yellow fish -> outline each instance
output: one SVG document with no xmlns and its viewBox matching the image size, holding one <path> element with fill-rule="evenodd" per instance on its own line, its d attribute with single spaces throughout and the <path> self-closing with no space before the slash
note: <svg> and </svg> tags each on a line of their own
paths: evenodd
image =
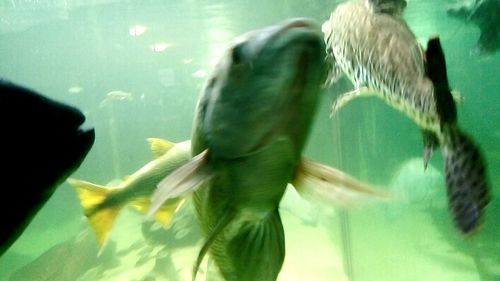
<svg viewBox="0 0 500 281">
<path fill-rule="evenodd" d="M 156 158 L 129 176 L 122 182 L 116 186 L 111 187 L 103 186 L 80 180 L 69 178 L 68 183 L 74 187 L 80 199 L 84 212 L 96 234 L 101 249 L 108 239 L 113 224 L 122 208 L 126 206 L 131 206 L 142 212 L 146 212 L 149 208 L 150 198 L 156 188 L 157 184 L 167 175 L 187 162 L 191 158 L 190 141 L 186 141 L 178 143 L 172 143 L 164 140 L 153 138 L 147 139 L 150 143 L 153 154 Z M 184 199 L 173 199 L 166 203 L 156 215 L 154 218 L 166 226 L 170 223 L 175 213 L 182 204 Z"/>
</svg>

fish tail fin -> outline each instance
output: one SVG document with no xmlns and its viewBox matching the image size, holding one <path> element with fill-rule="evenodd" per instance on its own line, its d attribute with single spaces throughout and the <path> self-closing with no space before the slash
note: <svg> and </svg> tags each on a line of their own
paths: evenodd
<svg viewBox="0 0 500 281">
<path fill-rule="evenodd" d="M 263 217 L 257 220 L 247 220 L 242 223 L 237 235 L 231 239 L 227 252 L 233 262 L 234 260 L 234 273 L 226 272 L 221 268 L 223 275 L 234 277 L 227 280 L 236 280 L 247 281 L 256 280 L 269 281 L 276 280 L 283 264 L 285 253 L 284 230 L 278 209 L 270 212 Z"/>
<path fill-rule="evenodd" d="M 120 211 L 123 207 L 123 205 L 115 204 L 111 204 L 110 206 L 106 206 L 105 204 L 110 196 L 113 192 L 113 190 L 103 186 L 80 180 L 69 178 L 68 183 L 75 188 L 85 215 L 94 231 L 101 250 L 103 249 L 109 237 L 113 225 Z"/>
<path fill-rule="evenodd" d="M 479 149 L 474 143 L 470 137 L 463 133 L 455 126 L 449 128 L 445 128 L 444 133 L 445 139 L 443 147 L 443 152 L 445 164 L 446 181 L 449 206 L 455 224 L 463 234 L 471 234 L 481 226 L 485 209 L 491 198 L 490 190 L 488 185 L 486 171 L 486 165 Z"/>
</svg>

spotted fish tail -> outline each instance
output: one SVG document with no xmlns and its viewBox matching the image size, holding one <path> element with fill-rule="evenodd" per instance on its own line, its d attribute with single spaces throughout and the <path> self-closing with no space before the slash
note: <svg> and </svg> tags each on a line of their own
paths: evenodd
<svg viewBox="0 0 500 281">
<path fill-rule="evenodd" d="M 481 153 L 470 137 L 461 132 L 456 127 L 447 129 L 445 134 L 449 142 L 443 147 L 445 166 L 447 192 L 449 203 L 449 207 L 452 214 L 455 225 L 462 233 L 467 234 L 472 233 L 480 227 L 482 223 L 485 209 L 490 200 L 490 192 L 486 175 L 486 166 Z"/>
<path fill-rule="evenodd" d="M 428 41 L 426 53 L 426 74 L 433 84 L 434 88 L 434 97 L 440 124 L 441 146 L 443 153 L 445 164 L 446 181 L 449 206 L 456 227 L 464 234 L 471 234 L 481 226 L 486 206 L 490 200 L 490 194 L 486 174 L 486 166 L 480 151 L 471 138 L 459 130 L 457 123 L 457 109 L 450 90 L 447 75 L 445 56 L 438 37 L 434 37 Z M 435 140 L 431 137 L 426 140 L 426 149 L 432 151 Z"/>
</svg>

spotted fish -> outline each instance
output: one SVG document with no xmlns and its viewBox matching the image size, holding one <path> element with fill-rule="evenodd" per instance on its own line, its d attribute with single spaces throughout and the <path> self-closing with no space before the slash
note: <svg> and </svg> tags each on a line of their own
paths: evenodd
<svg viewBox="0 0 500 281">
<path fill-rule="evenodd" d="M 328 83 L 334 83 L 342 74 L 346 74 L 356 87 L 354 91 L 340 95 L 332 107 L 333 112 L 354 98 L 361 96 L 375 95 L 380 97 L 393 107 L 401 111 L 417 123 L 423 132 L 424 142 L 424 166 L 426 167 L 434 149 L 439 146 L 444 157 L 449 204 L 456 225 L 462 233 L 468 234 L 480 227 L 485 208 L 490 199 L 484 159 L 472 139 L 459 129 L 455 104 L 448 83 L 444 56 L 438 38 L 431 39 L 426 53 L 402 17 L 406 2 L 402 0 L 366 0 L 364 1 L 349 1 L 338 6 L 322 27 L 327 45 L 327 55 L 331 68 Z"/>
<path fill-rule="evenodd" d="M 281 24 L 245 34 L 229 47 L 209 78 L 197 106 L 192 137 L 192 159 L 163 180 L 152 198 L 151 214 L 161 207 L 164 201 L 194 193 L 194 202 L 205 243 L 201 249 L 193 273 L 193 281 L 204 256 L 207 252 L 225 281 L 275 281 L 280 271 L 285 257 L 284 233 L 279 210 L 279 204 L 287 186 L 290 182 L 300 194 L 324 199 L 337 198 L 346 192 L 353 191 L 375 195 L 373 189 L 330 167 L 302 158 L 302 154 L 321 94 L 321 85 L 325 78 L 324 51 L 325 47 L 320 29 L 312 22 L 304 19 L 294 19 Z"/>
</svg>

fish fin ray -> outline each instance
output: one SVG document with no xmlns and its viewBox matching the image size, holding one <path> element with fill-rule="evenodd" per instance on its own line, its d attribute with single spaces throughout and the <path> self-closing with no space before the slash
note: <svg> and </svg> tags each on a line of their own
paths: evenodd
<svg viewBox="0 0 500 281">
<path fill-rule="evenodd" d="M 430 161 L 435 150 L 439 145 L 439 141 L 437 137 L 433 132 L 426 130 L 422 130 L 423 143 L 424 147 L 424 154 L 423 158 L 424 166 L 424 170 L 426 170 L 429 162 Z"/>
<path fill-rule="evenodd" d="M 149 142 L 151 151 L 155 159 L 160 157 L 166 153 L 172 148 L 175 146 L 175 143 L 163 139 L 157 138 L 148 138 L 147 141 Z"/>
<path fill-rule="evenodd" d="M 465 98 L 461 93 L 459 90 L 452 89 L 451 91 L 452 97 L 456 105 L 461 105 L 465 103 Z"/>
<path fill-rule="evenodd" d="M 205 255 L 207 254 L 210 248 L 217 237 L 229 224 L 233 220 L 234 216 L 234 212 L 226 212 L 219 221 L 205 241 L 202 247 L 199 252 L 196 262 L 195 266 L 193 268 L 192 277 L 192 281 L 195 281 L 197 273 Z"/>
<path fill-rule="evenodd" d="M 151 218 L 161 207 L 166 201 L 170 199 L 182 197 L 197 190 L 201 186 L 211 178 L 211 174 L 208 169 L 206 163 L 208 160 L 208 150 L 205 150 L 193 158 L 187 163 L 177 169 L 161 181 L 158 185 L 156 190 L 151 199 L 151 207 L 146 217 Z"/>
<path fill-rule="evenodd" d="M 100 251 L 101 253 L 104 248 L 109 238 L 113 225 L 117 218 L 120 210 L 116 208 L 106 208 L 100 211 L 87 218 L 88 219 L 96 235 L 97 241 L 99 245 Z"/>
<path fill-rule="evenodd" d="M 343 172 L 334 168 L 302 158 L 301 162 L 294 179 L 291 183 L 302 197 L 309 199 L 315 202 L 319 201 L 329 205 L 346 207 L 350 207 L 356 203 L 368 199 L 375 199 L 385 201 L 392 199 L 389 193 L 374 187 L 366 183 L 362 182 Z"/>
<path fill-rule="evenodd" d="M 364 86 L 348 92 L 339 95 L 334 102 L 332 106 L 331 111 L 330 117 L 332 117 L 343 107 L 348 103 L 353 100 L 359 97 L 367 97 L 375 95 L 377 95 L 377 92 L 368 88 Z"/>
<path fill-rule="evenodd" d="M 234 272 L 228 272 L 221 268 L 222 274 L 229 280 L 251 281 L 254 280 L 276 280 L 284 261 L 285 253 L 284 231 L 278 209 L 276 209 L 267 214 L 262 218 L 252 218 L 246 221 L 243 221 L 236 235 L 231 240 L 228 246 L 227 253 L 232 261 L 234 261 Z"/>
<path fill-rule="evenodd" d="M 175 215 L 185 202 L 185 198 L 176 198 L 167 201 L 165 205 L 164 203 L 154 215 L 154 219 L 161 224 L 166 227 L 170 226 L 171 223 Z M 140 198 L 135 200 L 135 201 L 131 203 L 131 207 L 144 214 L 147 214 L 150 208 L 151 203 L 149 198 Z"/>
<path fill-rule="evenodd" d="M 80 180 L 70 178 L 66 181 L 75 188 L 85 215 L 94 231 L 101 250 L 103 249 L 109 237 L 113 225 L 120 211 L 123 207 L 123 205 L 116 205 L 109 207 L 103 207 L 104 204 L 109 197 L 114 191 L 103 186 Z"/>
</svg>

